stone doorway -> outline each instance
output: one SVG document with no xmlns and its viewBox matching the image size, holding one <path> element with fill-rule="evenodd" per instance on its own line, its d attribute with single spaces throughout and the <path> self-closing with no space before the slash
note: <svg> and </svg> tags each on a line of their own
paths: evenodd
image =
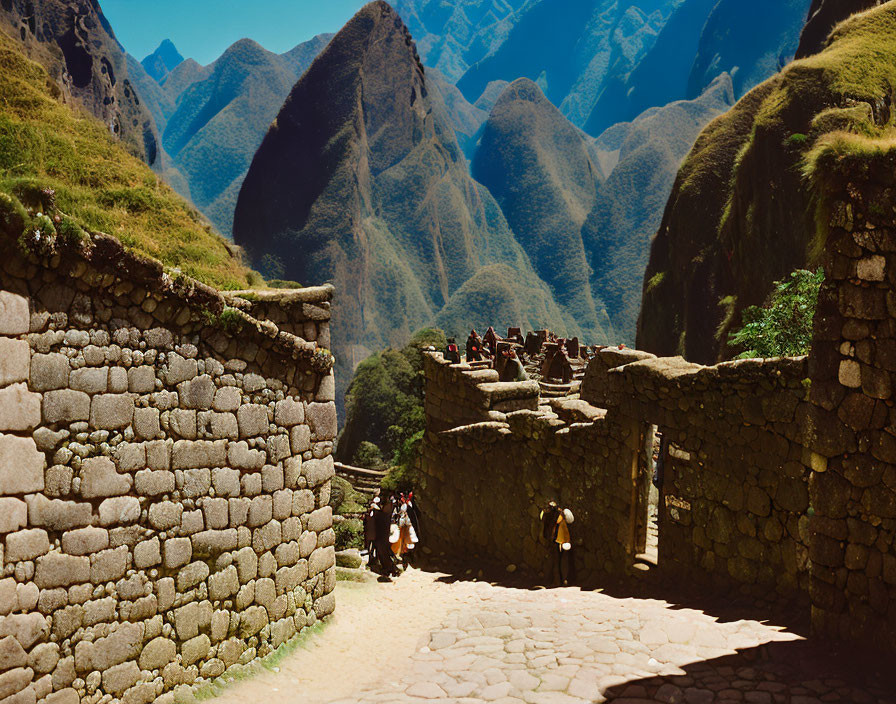
<svg viewBox="0 0 896 704">
<path fill-rule="evenodd" d="M 648 424 L 641 424 L 638 439 L 638 450 L 633 459 L 632 474 L 632 488 L 631 551 L 633 568 L 638 571 L 646 571 L 658 566 L 658 551 L 659 533 L 658 518 L 659 494 L 653 482 L 654 475 L 661 445 L 661 434 L 656 426 Z"/>
</svg>

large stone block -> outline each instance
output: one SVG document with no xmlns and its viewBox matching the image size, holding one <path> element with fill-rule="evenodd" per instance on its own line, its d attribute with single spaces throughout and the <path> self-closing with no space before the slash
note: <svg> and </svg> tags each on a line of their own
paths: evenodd
<svg viewBox="0 0 896 704">
<path fill-rule="evenodd" d="M 11 636 L 6 636 L 0 639 L 0 672 L 27 665 L 29 660 L 28 655 L 16 639 Z"/>
<path fill-rule="evenodd" d="M 338 431 L 335 403 L 331 402 L 325 403 L 314 403 L 308 404 L 306 415 L 307 421 L 314 436 L 317 441 L 334 439 Z"/>
<path fill-rule="evenodd" d="M 191 380 L 182 382 L 178 386 L 178 393 L 180 401 L 182 407 L 193 409 L 211 409 L 216 391 L 215 383 L 209 375 L 200 375 Z"/>
<path fill-rule="evenodd" d="M 168 501 L 163 501 L 150 506 L 148 514 L 150 525 L 157 530 L 168 530 L 180 525 L 183 508 L 181 504 Z"/>
<path fill-rule="evenodd" d="M 138 662 L 141 669 L 146 670 L 158 670 L 176 659 L 177 651 L 177 647 L 175 642 L 163 637 L 156 637 L 147 644 L 142 651 Z"/>
<path fill-rule="evenodd" d="M 132 485 L 132 477 L 127 474 L 118 474 L 115 463 L 108 457 L 100 456 L 86 459 L 82 466 L 80 492 L 85 498 L 101 498 L 126 495 L 130 490 Z"/>
<path fill-rule="evenodd" d="M 75 556 L 54 552 L 38 558 L 36 566 L 34 581 L 40 589 L 44 589 L 88 582 L 90 578 L 90 562 L 89 557 Z"/>
<path fill-rule="evenodd" d="M 23 340 L 16 340 L 3 337 L 0 341 L 0 387 L 19 382 L 28 382 L 31 359 L 30 348 L 27 342 Z"/>
<path fill-rule="evenodd" d="M 319 548 L 313 551 L 308 561 L 308 568 L 309 578 L 326 571 L 331 567 L 335 566 L 335 547 L 331 547 Z"/>
<path fill-rule="evenodd" d="M 303 462 L 302 467 L 302 473 L 306 477 L 309 487 L 315 487 L 319 486 L 332 478 L 335 474 L 334 462 L 331 455 L 323 459 L 314 459 Z"/>
<path fill-rule="evenodd" d="M 32 430 L 41 424 L 41 395 L 30 391 L 25 383 L 17 383 L 0 389 L 0 432 L 5 431 L 22 432 Z"/>
<path fill-rule="evenodd" d="M 299 455 L 311 449 L 311 430 L 308 425 L 301 424 L 293 427 L 290 431 L 290 440 L 291 450 L 294 455 Z"/>
<path fill-rule="evenodd" d="M 172 493 L 175 489 L 175 476 L 173 472 L 167 471 L 142 470 L 135 473 L 135 488 L 137 493 L 141 496 L 157 496 Z"/>
<path fill-rule="evenodd" d="M 28 521 L 30 525 L 46 527 L 54 531 L 58 531 L 90 525 L 93 519 L 93 513 L 91 503 L 80 503 L 55 499 L 48 499 L 41 494 L 34 494 L 26 497 L 26 502 L 28 506 Z"/>
<path fill-rule="evenodd" d="M 192 535 L 192 540 L 193 552 L 195 556 L 209 557 L 213 557 L 236 549 L 238 545 L 238 534 L 236 528 L 230 528 L 222 530 L 203 530 Z"/>
<path fill-rule="evenodd" d="M 223 387 L 216 390 L 213 405 L 214 410 L 221 412 L 235 412 L 240 406 L 242 402 L 242 395 L 240 390 L 235 387 Z"/>
<path fill-rule="evenodd" d="M 158 409 L 154 408 L 135 408 L 133 423 L 135 433 L 138 439 L 151 440 L 162 437 L 160 421 L 160 413 Z"/>
<path fill-rule="evenodd" d="M 106 526 L 128 525 L 138 522 L 140 515 L 140 507 L 139 500 L 134 497 L 112 497 L 104 500 L 99 507 L 99 521 L 101 525 Z"/>
<path fill-rule="evenodd" d="M 48 535 L 45 530 L 36 528 L 19 531 L 6 536 L 6 549 L 4 558 L 6 563 L 32 560 L 50 551 L 50 544 Z"/>
<path fill-rule="evenodd" d="M 133 661 L 129 661 L 112 666 L 102 674 L 102 681 L 103 689 L 108 693 L 114 696 L 119 696 L 139 681 L 141 674 L 137 663 Z"/>
<path fill-rule="evenodd" d="M 243 441 L 237 442 L 229 442 L 227 451 L 228 462 L 231 467 L 244 470 L 257 470 L 262 468 L 266 461 L 266 453 L 260 450 L 250 449 L 247 442 Z"/>
<path fill-rule="evenodd" d="M 109 530 L 97 527 L 89 527 L 70 531 L 63 533 L 61 541 L 63 552 L 73 555 L 89 555 L 105 549 L 109 546 Z"/>
<path fill-rule="evenodd" d="M 16 531 L 27 525 L 27 505 L 24 501 L 14 498 L 0 498 L 0 534 Z"/>
<path fill-rule="evenodd" d="M 181 567 L 189 562 L 192 557 L 192 544 L 190 538 L 168 538 L 163 545 L 165 568 L 174 569 Z"/>
<path fill-rule="evenodd" d="M 227 445 L 226 441 L 200 441 L 178 440 L 174 445 L 172 451 L 172 465 L 174 469 L 208 468 L 224 466 L 226 463 Z"/>
<path fill-rule="evenodd" d="M 109 370 L 105 367 L 85 367 L 71 371 L 70 378 L 70 388 L 90 394 L 105 393 L 108 389 L 108 384 Z"/>
<path fill-rule="evenodd" d="M 70 363 L 67 356 L 60 353 L 52 353 L 48 354 L 35 354 L 31 360 L 30 371 L 30 387 L 37 391 L 47 391 L 67 388 L 69 383 Z"/>
<path fill-rule="evenodd" d="M 16 668 L 0 674 L 0 700 L 9 701 L 19 692 L 25 689 L 33 681 L 34 671 L 30 668 Z"/>
<path fill-rule="evenodd" d="M 39 452 L 33 439 L 0 434 L 0 495 L 9 495 L 24 494 L 41 491 L 44 487 L 44 476 L 45 456 Z"/>
<path fill-rule="evenodd" d="M 28 334 L 30 327 L 30 316 L 28 299 L 10 291 L 0 290 L 0 335 L 14 336 Z"/>
<path fill-rule="evenodd" d="M 236 594 L 240 586 L 237 569 L 235 566 L 231 565 L 220 571 L 209 576 L 208 581 L 208 590 L 209 598 L 213 601 L 223 601 Z"/>
<path fill-rule="evenodd" d="M 86 393 L 69 389 L 44 392 L 42 405 L 43 419 L 46 423 L 69 423 L 88 420 L 90 416 L 90 396 Z"/>
<path fill-rule="evenodd" d="M 97 639 L 92 642 L 82 641 L 78 642 L 75 648 L 75 670 L 80 673 L 86 673 L 92 670 L 103 671 L 115 665 L 131 660 L 136 660 L 143 644 L 144 627 L 142 623 L 121 623 L 109 636 Z"/>
<path fill-rule="evenodd" d="M 263 435 L 267 435 L 269 430 L 268 411 L 267 406 L 251 404 L 241 405 L 237 412 L 237 416 L 240 435 L 241 438 L 248 438 Z"/>
<path fill-rule="evenodd" d="M 135 408 L 134 397 L 130 394 L 103 394 L 92 397 L 90 412 L 90 423 L 93 428 L 110 430 L 126 427 L 132 424 Z"/>
<path fill-rule="evenodd" d="M 117 580 L 123 577 L 127 569 L 129 551 L 128 546 L 124 545 L 119 547 L 102 551 L 90 556 L 91 570 L 91 581 L 95 584 L 103 584 Z"/>
<path fill-rule="evenodd" d="M 332 527 L 332 508 L 328 505 L 312 512 L 308 518 L 308 530 L 319 533 Z"/>
<path fill-rule="evenodd" d="M 150 366 L 140 366 L 128 369 L 128 390 L 132 393 L 144 394 L 155 392 L 155 387 L 156 377 L 154 368 Z"/>
<path fill-rule="evenodd" d="M 275 409 L 275 424 L 279 426 L 289 428 L 304 423 L 305 417 L 304 404 L 299 400 L 290 397 L 277 403 Z"/>
</svg>

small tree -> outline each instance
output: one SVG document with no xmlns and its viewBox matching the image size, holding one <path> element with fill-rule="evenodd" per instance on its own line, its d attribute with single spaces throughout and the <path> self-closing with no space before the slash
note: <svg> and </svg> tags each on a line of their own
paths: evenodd
<svg viewBox="0 0 896 704">
<path fill-rule="evenodd" d="M 381 451 L 378 446 L 371 442 L 367 441 L 362 441 L 354 456 L 353 462 L 356 466 L 369 469 L 380 469 L 384 464 Z"/>
<path fill-rule="evenodd" d="M 814 319 L 820 287 L 824 279 L 824 271 L 820 268 L 814 272 L 803 270 L 794 271 L 788 278 L 775 283 L 774 288 L 767 301 L 762 307 L 752 306 L 745 309 L 742 315 L 743 327 L 729 335 L 729 345 L 745 350 L 738 355 L 738 359 L 804 355 L 808 353 L 811 346 Z"/>
</svg>

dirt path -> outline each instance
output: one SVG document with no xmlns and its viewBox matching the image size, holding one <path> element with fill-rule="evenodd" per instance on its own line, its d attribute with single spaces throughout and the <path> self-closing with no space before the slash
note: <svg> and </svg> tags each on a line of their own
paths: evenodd
<svg viewBox="0 0 896 704">
<path fill-rule="evenodd" d="M 392 584 L 338 583 L 336 614 L 324 630 L 280 664 L 280 672 L 269 672 L 231 686 L 214 702 L 222 704 L 350 704 L 374 702 L 500 702 L 504 704 L 585 704 L 615 700 L 618 704 L 745 702 L 757 704 L 819 704 L 830 701 L 888 703 L 896 702 L 896 686 L 874 690 L 861 672 L 832 660 L 823 644 L 812 644 L 777 627 L 752 620 L 721 621 L 702 612 L 651 599 L 617 598 L 599 592 L 568 589 L 532 590 L 497 586 L 482 582 L 444 580 L 442 575 L 412 569 Z"/>
</svg>

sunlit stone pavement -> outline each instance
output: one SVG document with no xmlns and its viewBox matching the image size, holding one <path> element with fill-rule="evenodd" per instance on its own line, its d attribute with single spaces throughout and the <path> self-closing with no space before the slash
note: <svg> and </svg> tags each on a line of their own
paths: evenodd
<svg viewBox="0 0 896 704">
<path fill-rule="evenodd" d="M 339 584 L 337 616 L 317 638 L 280 664 L 280 670 L 228 687 L 220 701 L 250 701 L 348 704 L 362 702 L 478 702 L 572 704 L 611 701 L 626 704 L 653 702 L 700 704 L 727 702 L 814 704 L 822 702 L 896 702 L 896 685 L 888 686 L 872 669 L 840 662 L 823 644 L 810 642 L 779 627 L 753 620 L 723 620 L 701 611 L 652 599 L 622 598 L 576 588 L 529 589 L 450 579 L 441 574 L 411 570 L 392 584 Z"/>
</svg>

